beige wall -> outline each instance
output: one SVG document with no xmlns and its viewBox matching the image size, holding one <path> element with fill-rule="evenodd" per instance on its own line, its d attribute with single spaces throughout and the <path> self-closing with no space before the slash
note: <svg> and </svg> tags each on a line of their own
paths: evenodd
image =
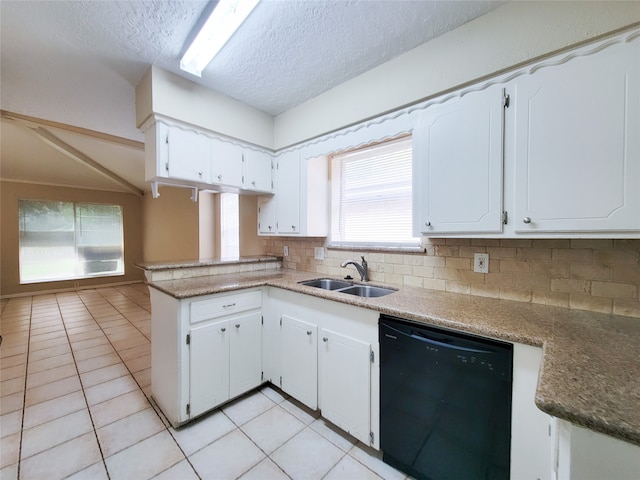
<svg viewBox="0 0 640 480">
<path fill-rule="evenodd" d="M 289 246 L 289 256 L 283 258 L 283 267 L 326 275 L 343 277 L 348 273 L 357 278 L 354 267 L 341 268 L 340 264 L 347 259 L 359 260 L 362 254 L 368 262 L 372 281 L 399 286 L 413 286 L 452 292 L 616 314 L 640 318 L 640 240 L 522 239 L 431 239 L 424 254 L 366 253 L 335 250 L 327 250 L 325 260 L 314 260 L 314 247 L 324 245 L 324 239 L 268 238 L 263 240 L 267 253 L 282 255 L 284 245 Z M 489 253 L 489 274 L 473 273 L 473 253 Z"/>
<path fill-rule="evenodd" d="M 191 193 L 190 189 L 160 186 L 159 191 L 160 197 L 153 199 L 150 192 L 146 192 L 143 202 L 143 255 L 144 261 L 169 261 L 190 260 L 199 259 L 199 204 L 191 201 Z"/>
<path fill-rule="evenodd" d="M 76 188 L 58 187 L 4 181 L 0 183 L 1 197 L 0 210 L 1 214 L 0 227 L 0 295 L 14 295 L 51 290 L 93 286 L 122 282 L 140 281 L 144 278 L 142 271 L 133 265 L 142 259 L 142 199 L 132 194 L 90 190 Z M 124 220 L 125 274 L 121 276 L 39 283 L 20 285 L 19 276 L 19 238 L 18 199 L 33 199 L 118 204 L 122 206 Z"/>
<path fill-rule="evenodd" d="M 257 197 L 252 195 L 240 195 L 239 200 L 240 228 L 239 236 L 240 244 L 240 256 L 244 256 L 263 255 L 265 252 L 262 238 L 257 236 Z"/>
<path fill-rule="evenodd" d="M 358 76 L 276 117 L 274 127 L 275 149 L 279 149 L 326 133 L 437 95 L 443 92 L 496 73 L 533 59 L 624 27 L 640 21 L 640 1 L 517 1 L 508 3 L 497 9 Z"/>
</svg>

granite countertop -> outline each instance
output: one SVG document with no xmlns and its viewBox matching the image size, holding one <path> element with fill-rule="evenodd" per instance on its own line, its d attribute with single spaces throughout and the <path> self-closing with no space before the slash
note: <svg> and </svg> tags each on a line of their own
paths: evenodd
<svg viewBox="0 0 640 480">
<path fill-rule="evenodd" d="M 542 367 L 539 375 L 535 402 L 541 410 L 551 415 L 640 446 L 640 383 L 637 376 L 640 371 L 640 320 L 634 318 L 437 291 L 420 288 L 404 287 L 392 294 L 376 298 L 364 298 L 301 285 L 297 282 L 323 277 L 317 273 L 288 270 L 276 270 L 212 276 L 150 283 L 153 287 L 179 299 L 265 285 L 281 288 L 366 308 L 403 318 L 509 341 L 543 347 Z"/>
</svg>

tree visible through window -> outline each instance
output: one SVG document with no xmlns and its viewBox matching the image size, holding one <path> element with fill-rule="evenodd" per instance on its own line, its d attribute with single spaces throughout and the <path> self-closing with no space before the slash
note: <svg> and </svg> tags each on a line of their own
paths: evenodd
<svg viewBox="0 0 640 480">
<path fill-rule="evenodd" d="M 19 209 L 20 279 L 21 283 L 29 283 L 124 274 L 124 255 L 122 209 L 117 205 L 112 205 L 32 200 L 19 200 Z"/>
<path fill-rule="evenodd" d="M 414 247 L 419 245 L 419 239 L 412 236 L 412 142 L 410 136 L 380 144 L 332 156 L 331 166 L 332 212 L 331 219 L 332 225 L 330 243 L 336 246 L 371 246 Z"/>
</svg>

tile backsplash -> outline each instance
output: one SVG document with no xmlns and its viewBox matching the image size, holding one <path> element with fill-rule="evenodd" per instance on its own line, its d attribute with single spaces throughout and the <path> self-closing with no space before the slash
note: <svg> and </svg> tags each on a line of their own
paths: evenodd
<svg viewBox="0 0 640 480">
<path fill-rule="evenodd" d="M 314 248 L 325 245 L 325 238 L 276 237 L 263 239 L 266 254 L 282 256 L 284 246 L 288 246 L 289 255 L 283 258 L 282 268 L 307 271 L 330 276 L 344 276 L 348 273 L 357 279 L 358 275 L 353 267 L 341 268 L 339 264 L 348 259 L 359 260 L 363 254 L 369 265 L 371 281 L 400 286 L 412 286 L 481 296 L 498 298 L 629 316 L 640 318 L 640 240 L 586 239 L 426 239 L 426 253 L 395 253 L 365 252 L 325 249 L 325 260 L 314 260 Z M 489 253 L 489 273 L 485 274 L 473 272 L 473 253 Z"/>
</svg>

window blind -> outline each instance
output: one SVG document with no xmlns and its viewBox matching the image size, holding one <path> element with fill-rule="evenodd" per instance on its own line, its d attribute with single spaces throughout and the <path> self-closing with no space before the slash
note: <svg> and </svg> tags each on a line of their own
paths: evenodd
<svg viewBox="0 0 640 480">
<path fill-rule="evenodd" d="M 414 247 L 419 244 L 419 239 L 412 237 L 412 142 L 410 136 L 377 145 L 332 156 L 332 226 L 330 243 L 335 246 L 379 246 Z"/>
<path fill-rule="evenodd" d="M 100 276 L 122 275 L 124 271 L 124 252 L 122 208 L 118 205 L 85 204 L 68 202 L 19 199 L 19 238 L 20 254 L 19 258 L 21 283 L 27 283 L 62 280 Z"/>
</svg>

